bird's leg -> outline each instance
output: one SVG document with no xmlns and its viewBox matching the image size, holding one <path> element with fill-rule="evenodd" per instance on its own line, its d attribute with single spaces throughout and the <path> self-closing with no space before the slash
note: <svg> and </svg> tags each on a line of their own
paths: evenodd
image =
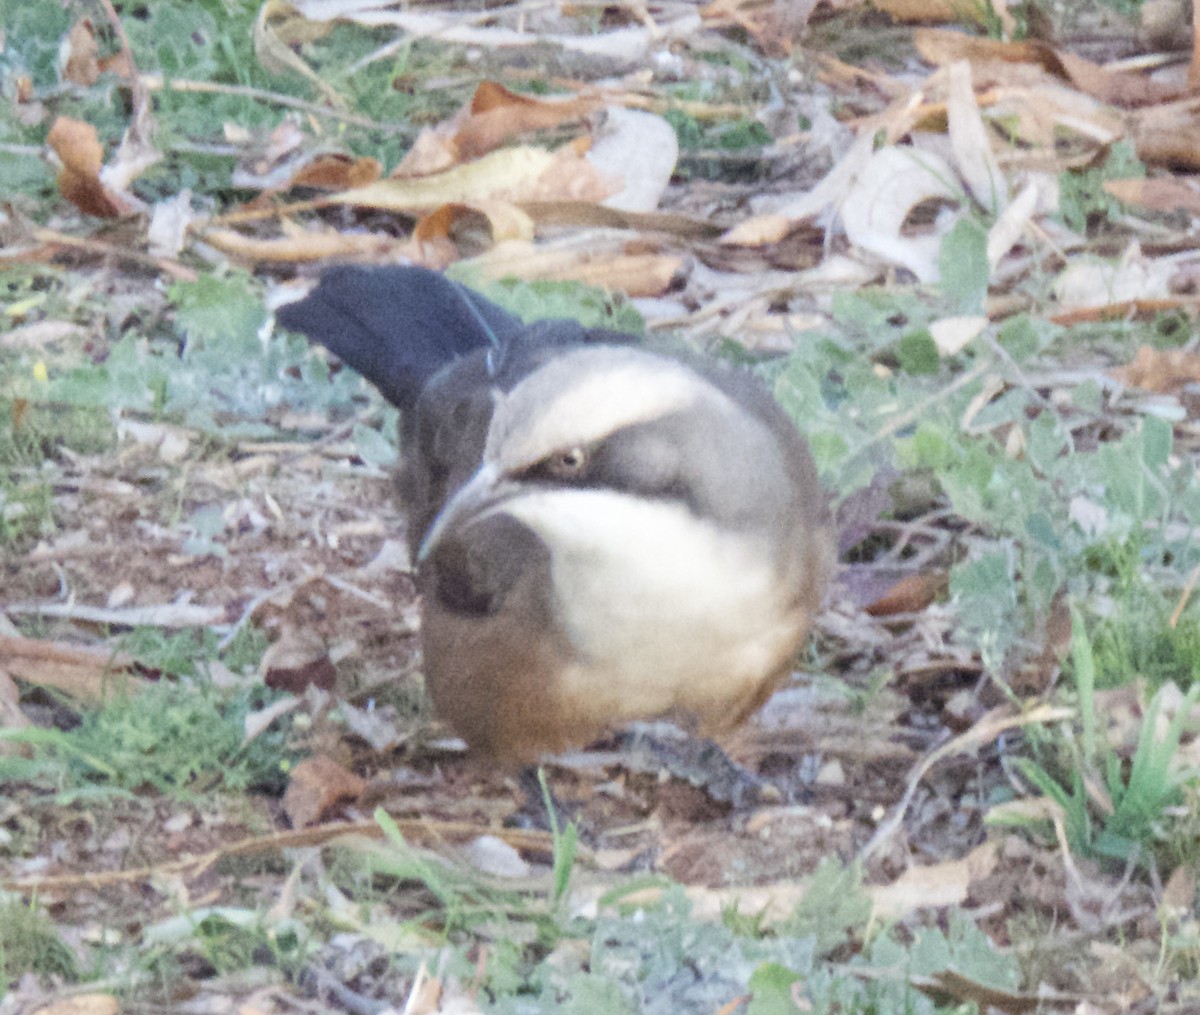
<svg viewBox="0 0 1200 1015">
<path fill-rule="evenodd" d="M 507 827 L 532 828 L 549 831 L 555 834 L 568 823 L 574 820 L 577 808 L 563 803 L 553 792 L 540 765 L 523 766 L 516 777 L 522 800 L 521 806 L 504 821 Z"/>
</svg>

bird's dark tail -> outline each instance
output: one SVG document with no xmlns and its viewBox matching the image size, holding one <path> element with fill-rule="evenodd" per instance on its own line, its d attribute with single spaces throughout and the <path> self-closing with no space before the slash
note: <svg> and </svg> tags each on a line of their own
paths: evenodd
<svg viewBox="0 0 1200 1015">
<path fill-rule="evenodd" d="M 522 322 L 479 294 L 425 268 L 397 266 L 338 266 L 324 272 L 316 288 L 301 300 L 278 308 L 275 319 L 283 326 L 321 344 L 376 386 L 388 401 L 402 409 L 412 406 L 425 383 L 446 364 L 477 349 L 502 344 L 524 328 Z"/>
</svg>

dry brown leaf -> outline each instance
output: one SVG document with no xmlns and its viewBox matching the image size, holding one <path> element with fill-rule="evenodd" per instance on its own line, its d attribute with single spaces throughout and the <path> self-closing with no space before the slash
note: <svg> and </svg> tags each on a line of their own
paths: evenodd
<svg viewBox="0 0 1200 1015">
<path fill-rule="evenodd" d="M 961 60 L 969 60 L 973 65 L 1024 64 L 1037 67 L 1072 86 L 1081 93 L 1107 104 L 1127 108 L 1164 103 L 1182 97 L 1179 89 L 1139 74 L 1109 70 L 1065 50 L 1057 49 L 1037 40 L 1014 42 L 967 36 L 960 33 L 937 29 L 919 29 L 914 34 L 914 44 L 923 59 L 936 66 L 945 66 Z M 1002 82 L 1005 76 L 993 65 L 982 73 L 992 83 Z"/>
<path fill-rule="evenodd" d="M 474 160 L 493 151 L 508 140 L 533 131 L 557 126 L 569 120 L 577 120 L 600 106 L 599 100 L 591 97 L 572 97 L 560 99 L 540 99 L 516 93 L 493 81 L 484 81 L 477 88 L 472 98 L 447 121 L 421 132 L 412 148 L 391 176 L 397 178 L 419 177 L 441 172 L 463 162 Z"/>
<path fill-rule="evenodd" d="M 18 637 L 0 636 L 0 671 L 15 679 L 42 686 L 51 687 L 80 701 L 90 703 L 101 701 L 117 687 L 133 692 L 142 682 L 127 671 L 133 662 L 129 657 L 105 648 L 87 648 L 61 643 Z"/>
<path fill-rule="evenodd" d="M 303 828 L 317 823 L 339 803 L 359 799 L 366 787 L 365 781 L 325 755 L 315 755 L 299 763 L 293 771 L 283 798 L 283 807 L 294 829 Z"/>
<path fill-rule="evenodd" d="M 229 229 L 211 228 L 198 232 L 203 241 L 227 254 L 253 262 L 307 263 L 326 259 L 347 258 L 381 258 L 397 252 L 401 248 L 394 237 L 371 234 L 352 234 L 323 231 L 305 232 L 295 236 L 267 239 L 248 236 Z"/>
<path fill-rule="evenodd" d="M 314 632 L 288 625 L 264 653 L 259 665 L 259 671 L 268 687 L 300 695 L 311 685 L 328 691 L 335 685 L 337 674 L 323 638 Z"/>
<path fill-rule="evenodd" d="M 933 572 L 907 576 L 894 584 L 887 592 L 865 607 L 864 611 L 869 615 L 878 617 L 906 613 L 916 613 L 922 611 L 935 601 L 937 597 L 945 592 L 948 586 L 948 575 L 944 572 Z"/>
<path fill-rule="evenodd" d="M 974 65 L 993 63 L 1013 63 L 1038 65 L 1049 72 L 1062 75 L 1063 71 L 1052 48 L 1035 41 L 1011 42 L 991 38 L 968 36 L 961 32 L 929 28 L 923 28 L 913 32 L 913 43 L 919 55 L 927 62 L 935 66 L 946 66 L 961 60 L 968 60 Z"/>
<path fill-rule="evenodd" d="M 423 962 L 405 1001 L 404 1009 L 405 1015 L 474 1015 L 478 1012 L 482 1015 L 481 1010 L 477 1004 L 455 995 L 452 991 L 447 993 L 445 1000 L 449 1003 L 444 1006 L 443 999 L 444 986 L 441 978 L 428 975 Z"/>
<path fill-rule="evenodd" d="M 511 199 L 515 201 L 580 201 L 601 203 L 620 191 L 623 186 L 623 181 L 609 176 L 587 158 L 587 139 L 581 139 L 577 143 L 565 146 L 556 151 L 552 160 L 535 182 L 531 193 Z"/>
<path fill-rule="evenodd" d="M 914 34 L 914 44 L 923 59 L 936 66 L 945 66 L 961 60 L 969 60 L 973 65 L 1024 64 L 1038 67 L 1057 78 L 1070 84 L 1080 92 L 1107 104 L 1130 108 L 1166 102 L 1180 97 L 1179 89 L 1135 73 L 1111 71 L 1065 50 L 1058 49 L 1038 40 L 1007 42 L 995 39 L 965 36 L 961 33 L 937 29 L 919 29 Z M 994 82 L 1003 80 L 1003 76 L 995 66 L 987 68 L 985 76 Z"/>
<path fill-rule="evenodd" d="M 961 905 L 966 900 L 972 884 L 988 876 L 995 868 L 998 853 L 996 842 L 987 842 L 973 849 L 966 857 L 926 866 L 912 866 L 890 885 L 872 886 L 866 889 L 872 900 L 876 916 L 885 920 L 902 919 L 917 910 Z"/>
<path fill-rule="evenodd" d="M 138 210 L 138 206 L 105 186 L 100 179 L 104 155 L 96 130 L 91 124 L 67 117 L 59 117 L 51 127 L 46 142 L 56 153 L 62 165 L 58 178 L 58 185 L 63 197 L 87 214 L 103 218 L 113 218 Z"/>
<path fill-rule="evenodd" d="M 1159 165 L 1174 169 L 1200 170 L 1200 145 L 1196 142 L 1200 134 L 1200 97 L 1192 97 L 1180 101 L 1134 110 L 1129 115 L 1129 130 L 1139 158 L 1148 165 Z"/>
<path fill-rule="evenodd" d="M 1118 367 L 1110 371 L 1111 375 L 1124 384 L 1161 394 L 1175 394 L 1187 384 L 1200 381 L 1200 353 L 1181 348 L 1157 349 L 1143 344 L 1138 350 L 1132 362 L 1123 367 Z"/>
<path fill-rule="evenodd" d="M 92 22 L 85 18 L 75 23 L 68 33 L 60 56 L 62 63 L 60 74 L 63 79 L 77 85 L 90 86 L 97 82 L 102 72 L 99 60 L 99 48 Z"/>
<path fill-rule="evenodd" d="M 514 93 L 494 82 L 483 82 L 471 100 L 470 114 L 455 136 L 455 143 L 461 159 L 473 159 L 494 150 L 508 140 L 533 131 L 558 126 L 568 121 L 577 120 L 601 107 L 601 101 L 594 97 L 580 96 L 551 100 L 536 99 Z"/>
<path fill-rule="evenodd" d="M 339 191 L 367 185 L 382 177 L 382 167 L 378 160 L 370 157 L 355 158 L 341 153 L 320 154 L 294 173 L 286 188 L 308 187 L 332 191 Z"/>
<path fill-rule="evenodd" d="M 1059 50 L 1054 53 L 1068 81 L 1082 92 L 1103 102 L 1125 108 L 1132 108 L 1169 102 L 1180 98 L 1182 94 L 1180 89 L 1141 75 L 1127 72 L 1111 71 L 1064 50 Z"/>
<path fill-rule="evenodd" d="M 1104 181 L 1103 186 L 1106 192 L 1126 204 L 1139 206 L 1157 211 L 1185 211 L 1194 215 L 1200 215 L 1200 176 L 1116 179 Z"/>
<path fill-rule="evenodd" d="M 1125 109 L 1132 109 L 1176 100 L 1182 96 L 1181 90 L 1148 77 L 1126 71 L 1112 71 L 1063 49 L 1057 49 L 1037 40 L 1022 42 L 1003 42 L 994 38 L 977 38 L 939 29 L 920 29 L 913 34 L 913 42 L 921 56 L 933 66 L 947 66 L 959 60 L 970 60 L 975 66 L 1024 64 L 1039 68 L 1094 100 Z M 1006 76 L 998 67 L 992 66 L 979 73 L 992 85 L 1001 84 Z"/>
<path fill-rule="evenodd" d="M 115 76 L 125 81 L 130 81 L 134 79 L 137 72 L 132 60 L 131 54 L 128 50 L 122 49 L 106 57 L 100 58 L 99 67 L 102 73 L 111 73 Z"/>
<path fill-rule="evenodd" d="M 1169 297 L 1154 299 L 1131 299 L 1095 306 L 1077 308 L 1053 314 L 1049 318 L 1053 323 L 1066 326 L 1099 321 L 1126 320 L 1148 320 L 1164 313 L 1181 310 L 1194 314 L 1200 311 L 1200 299 L 1193 297 Z"/>
</svg>

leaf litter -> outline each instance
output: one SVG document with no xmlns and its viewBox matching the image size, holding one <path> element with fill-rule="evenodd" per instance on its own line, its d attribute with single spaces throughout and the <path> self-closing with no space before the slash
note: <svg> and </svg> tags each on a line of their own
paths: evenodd
<svg viewBox="0 0 1200 1015">
<path fill-rule="evenodd" d="M 905 29 L 912 58 L 863 57 L 856 5 L 503 5 L 486 11 L 311 0 L 260 5 L 245 24 L 260 87 L 153 68 L 136 15 L 105 3 L 62 25 L 56 78 L 79 90 L 118 86 L 130 100 L 122 124 L 68 103 L 19 59 L 5 64 L 7 117 L 40 135 L 57 160 L 54 187 L 6 206 L 0 255 L 11 275 L 0 348 L 17 356 L 10 444 L 51 435 L 44 407 L 73 406 L 86 433 L 114 432 L 105 448 L 58 435 L 37 466 L 15 457 L 4 490 L 3 743 L 25 767 L 6 769 L 3 886 L 36 897 L 80 956 L 109 928 L 176 961 L 171 982 L 211 1007 L 285 1011 L 296 989 L 348 1010 L 384 998 L 407 1011 L 521 1010 L 518 996 L 572 997 L 581 1010 L 732 1010 L 774 997 L 765 969 L 782 962 L 784 1012 L 828 1003 L 832 967 L 814 967 L 798 915 L 824 891 L 867 900 L 827 949 L 877 1004 L 971 1002 L 1001 1010 L 1188 1010 L 1196 971 L 1194 843 L 1155 855 L 1084 853 L 1071 808 L 1090 799 L 1097 823 L 1116 805 L 1092 746 L 1077 793 L 1033 793 L 1014 760 L 1032 746 L 1041 765 L 1087 701 L 1059 697 L 1063 652 L 1046 619 L 1066 587 L 1108 623 L 1124 605 L 1120 557 L 1085 588 L 1041 499 L 1066 494 L 1087 532 L 1119 544 L 1143 527 L 1165 546 L 1149 571 L 1186 625 L 1199 564 L 1185 547 L 1197 519 L 1195 343 L 1119 345 L 1120 330 L 1053 345 L 1064 328 L 1152 320 L 1194 328 L 1192 211 L 1195 55 L 1139 61 L 1133 28 L 1082 56 L 1071 30 L 1023 39 L 1005 8 L 991 37 L 940 28 Z M 575 280 L 630 296 L 649 327 L 750 352 L 794 350 L 777 388 L 810 434 L 853 538 L 806 677 L 783 691 L 726 747 L 773 787 L 752 809 L 732 812 L 692 766 L 598 748 L 551 768 L 555 794 L 583 830 L 567 911 L 600 929 L 583 950 L 562 927 L 533 971 L 504 948 L 545 921 L 547 863 L 568 854 L 562 836 L 503 828 L 520 804 L 516 787 L 477 770 L 432 722 L 422 699 L 410 565 L 386 551 L 404 531 L 388 481 L 391 420 L 311 352 L 282 348 L 250 304 L 303 267 L 346 258 L 452 265 L 472 279 Z M 249 692 L 262 679 L 297 696 L 286 706 L 248 699 L 233 754 L 163 790 L 105 791 L 96 776 L 65 786 L 34 733 L 69 731 L 119 675 L 141 685 L 200 677 Z M 1112 776 L 1184 716 L 1172 836 L 1196 835 L 1191 697 L 1132 685 L 1095 694 Z M 351 70 L 368 75 L 428 47 L 450 54 L 451 78 L 419 85 L 471 96 L 414 126 L 359 114 L 354 76 L 321 66 L 353 32 L 370 42 Z M 194 93 L 261 104 L 272 129 L 208 121 L 184 142 L 165 102 Z M 299 714 L 287 733 L 296 757 L 253 793 L 234 792 L 220 770 Z M 707 974 L 686 990 L 621 914 L 633 910 Z M 236 170 L 188 193 L 173 172 L 201 137 Z M 218 293 L 163 296 L 159 282 L 211 273 L 251 301 L 244 321 Z M 68 1002 L 60 979 L 13 983 L 0 1006 Z M 884 6 L 898 21 L 952 21 L 965 12 L 922 3 Z M 749 179 L 721 130 L 732 120 L 756 142 Z M 363 892 L 363 870 L 421 888 L 409 897 Z M 989 481 L 962 435 L 989 438 L 1002 453 Z M 369 152 L 338 134 L 357 127 L 405 141 Z M 123 990 L 153 990 L 149 969 L 121 959 Z M 304 921 L 320 905 L 345 932 L 323 937 Z M 273 657 L 237 659 L 240 643 L 266 635 Z M 723 951 L 748 971 L 723 979 L 711 959 Z M 255 965 L 272 971 L 265 986 L 227 976 Z M 847 42 L 826 52 L 809 45 L 827 26 Z M 679 887 L 634 888 L 640 874 L 667 874 Z M 490 913 L 475 924 L 452 914 L 468 900 Z M 114 1000 L 104 992 L 71 999 L 99 1012 Z M 508 882 L 483 883 L 509 848 Z M 1064 467 L 1068 448 L 1104 467 Z M 832 875 L 827 858 L 865 863 Z M 725 937 L 743 919 L 759 936 Z M 389 975 L 378 960 L 410 955 Z"/>
</svg>

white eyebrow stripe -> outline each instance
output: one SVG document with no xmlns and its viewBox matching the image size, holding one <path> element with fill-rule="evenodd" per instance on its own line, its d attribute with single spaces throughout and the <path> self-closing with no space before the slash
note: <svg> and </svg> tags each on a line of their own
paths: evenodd
<svg viewBox="0 0 1200 1015">
<path fill-rule="evenodd" d="M 581 348 L 552 360 L 520 383 L 499 402 L 488 442 L 487 457 L 500 456 L 509 469 L 530 465 L 558 448 L 600 440 L 625 427 L 654 420 L 690 408 L 707 395 L 725 397 L 698 374 L 674 360 L 636 350 L 607 348 Z"/>
</svg>

